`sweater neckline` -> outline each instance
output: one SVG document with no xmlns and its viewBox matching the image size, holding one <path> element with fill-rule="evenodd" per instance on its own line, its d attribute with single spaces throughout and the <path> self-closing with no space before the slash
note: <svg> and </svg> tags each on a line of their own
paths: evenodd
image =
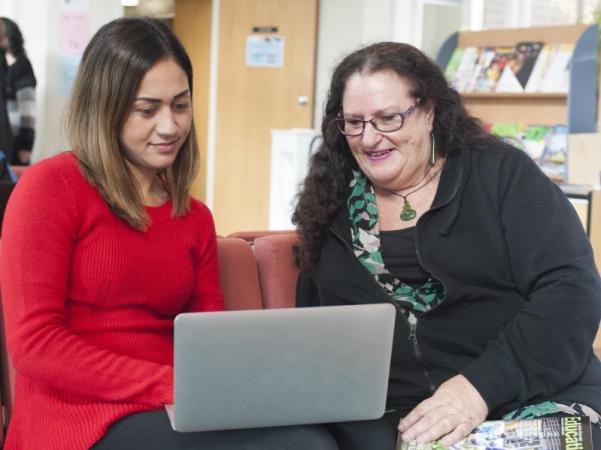
<svg viewBox="0 0 601 450">
<path fill-rule="evenodd" d="M 172 205 L 172 199 L 170 198 L 159 206 L 144 206 L 147 212 L 151 219 L 167 219 L 171 217 Z"/>
</svg>

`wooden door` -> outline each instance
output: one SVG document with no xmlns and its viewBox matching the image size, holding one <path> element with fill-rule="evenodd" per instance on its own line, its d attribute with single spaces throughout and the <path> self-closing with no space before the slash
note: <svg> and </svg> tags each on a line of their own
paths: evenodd
<svg viewBox="0 0 601 450">
<path fill-rule="evenodd" d="M 191 194 L 195 197 L 204 201 L 206 192 L 207 166 L 208 105 L 209 101 L 209 85 L 212 0 L 176 0 L 175 5 L 175 16 L 173 22 L 173 28 L 176 34 L 183 44 L 192 62 L 194 71 L 193 88 L 193 102 L 194 118 L 201 161 L 200 171 L 191 189 Z"/>
<path fill-rule="evenodd" d="M 317 21 L 317 0 L 220 0 L 215 172 L 213 211 L 218 233 L 224 235 L 234 231 L 267 229 L 269 208 L 271 141 L 270 130 L 276 128 L 312 128 Z M 247 66 L 247 41 L 250 35 L 252 40 L 261 37 L 283 38 L 283 58 L 281 67 L 269 67 Z M 306 101 L 299 101 L 299 97 L 306 97 Z"/>
</svg>

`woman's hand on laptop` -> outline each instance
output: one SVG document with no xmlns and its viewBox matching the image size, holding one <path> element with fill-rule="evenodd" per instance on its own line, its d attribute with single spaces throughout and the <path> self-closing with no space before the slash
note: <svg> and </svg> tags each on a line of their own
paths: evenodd
<svg viewBox="0 0 601 450">
<path fill-rule="evenodd" d="M 401 420 L 398 428 L 402 433 L 402 437 L 404 441 L 416 440 L 419 444 L 439 440 L 441 444 L 447 447 L 458 442 L 466 436 L 486 419 L 488 412 L 488 407 L 479 393 L 469 381 L 462 375 L 457 375 L 440 385 L 433 396 L 423 401 L 418 405 L 405 417 Z"/>
</svg>

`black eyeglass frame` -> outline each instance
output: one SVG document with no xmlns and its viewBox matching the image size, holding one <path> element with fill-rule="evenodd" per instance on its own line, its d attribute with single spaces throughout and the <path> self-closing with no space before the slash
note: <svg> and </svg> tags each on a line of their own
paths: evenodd
<svg viewBox="0 0 601 450">
<path fill-rule="evenodd" d="M 367 123 L 370 123 L 375 130 L 382 133 L 389 133 L 394 132 L 400 130 L 403 126 L 406 120 L 417 108 L 420 103 L 419 101 L 414 104 L 410 106 L 403 111 L 398 113 L 381 114 L 387 116 L 392 116 L 397 115 L 401 117 L 401 123 L 397 128 L 389 130 L 382 130 L 378 128 L 374 121 L 380 116 L 376 116 L 370 119 L 366 120 L 356 119 L 352 119 L 362 122 L 362 128 L 360 132 L 351 134 L 344 132 L 344 125 L 345 121 L 344 117 L 339 116 L 334 119 L 336 127 L 340 133 L 346 136 L 354 137 L 363 135 L 365 131 L 365 127 Z"/>
</svg>

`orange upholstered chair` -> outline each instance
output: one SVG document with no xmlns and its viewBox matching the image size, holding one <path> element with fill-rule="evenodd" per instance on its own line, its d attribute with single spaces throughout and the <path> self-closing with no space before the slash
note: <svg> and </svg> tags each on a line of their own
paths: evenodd
<svg viewBox="0 0 601 450">
<path fill-rule="evenodd" d="M 259 271 L 259 278 L 264 308 L 290 308 L 295 306 L 296 285 L 299 273 L 295 260 L 295 249 L 299 244 L 299 237 L 295 231 L 284 233 L 267 234 L 256 238 L 254 242 L 254 249 Z"/>
<path fill-rule="evenodd" d="M 234 237 L 241 238 L 247 241 L 252 243 L 258 238 L 263 236 L 272 235 L 290 234 L 296 232 L 293 230 L 253 230 L 251 231 L 240 231 L 234 232 L 228 235 L 228 237 Z"/>
<path fill-rule="evenodd" d="M 220 281 L 225 301 L 226 310 L 256 309 L 262 309 L 261 290 L 260 292 L 257 264 L 252 248 L 248 242 L 240 238 L 226 237 L 219 237 L 217 240 L 220 276 Z"/>
</svg>

